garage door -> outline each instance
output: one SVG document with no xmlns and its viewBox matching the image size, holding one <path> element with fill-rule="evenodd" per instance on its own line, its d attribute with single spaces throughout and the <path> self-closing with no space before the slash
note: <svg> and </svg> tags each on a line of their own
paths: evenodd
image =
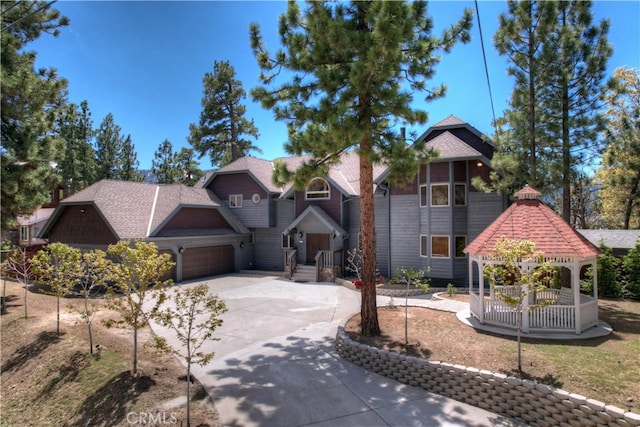
<svg viewBox="0 0 640 427">
<path fill-rule="evenodd" d="M 235 271 L 234 258 L 234 248 L 230 245 L 225 245 L 221 246 L 215 246 L 185 249 L 182 260 L 182 279 L 186 280 L 222 274 L 230 273 Z"/>
</svg>

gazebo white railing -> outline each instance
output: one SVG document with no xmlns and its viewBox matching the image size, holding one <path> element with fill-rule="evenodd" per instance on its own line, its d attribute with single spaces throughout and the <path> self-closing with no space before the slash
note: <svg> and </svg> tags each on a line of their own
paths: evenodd
<svg viewBox="0 0 640 427">
<path fill-rule="evenodd" d="M 597 291 L 597 263 L 595 257 L 588 259 L 580 259 L 552 257 L 543 259 L 553 266 L 563 267 L 571 272 L 571 288 L 549 289 L 543 292 L 532 293 L 523 300 L 522 332 L 526 333 L 533 332 L 574 332 L 579 335 L 585 330 L 598 324 Z M 511 306 L 502 301 L 497 295 L 501 292 L 509 292 L 509 288 L 495 286 L 489 289 L 489 293 L 485 294 L 485 279 L 482 273 L 486 265 L 500 263 L 500 260 L 489 256 L 478 256 L 470 254 L 469 260 L 470 303 L 470 313 L 482 323 L 515 329 L 517 324 L 517 311 Z M 580 293 L 580 272 L 584 266 L 591 266 L 593 270 L 593 296 Z M 479 273 L 477 288 L 474 284 L 474 262 Z M 528 310 L 530 306 L 539 304 L 544 301 L 544 305 Z M 521 266 L 526 269 L 535 268 L 536 264 Z"/>
</svg>

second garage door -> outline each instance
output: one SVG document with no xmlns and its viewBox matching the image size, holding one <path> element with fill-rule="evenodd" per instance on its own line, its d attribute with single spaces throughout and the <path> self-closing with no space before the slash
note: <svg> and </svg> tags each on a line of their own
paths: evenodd
<svg viewBox="0 0 640 427">
<path fill-rule="evenodd" d="M 222 274 L 230 273 L 235 271 L 234 258 L 234 248 L 230 245 L 225 245 L 221 246 L 213 246 L 197 248 L 189 248 L 185 250 L 182 256 L 182 279 L 186 280 Z"/>
</svg>

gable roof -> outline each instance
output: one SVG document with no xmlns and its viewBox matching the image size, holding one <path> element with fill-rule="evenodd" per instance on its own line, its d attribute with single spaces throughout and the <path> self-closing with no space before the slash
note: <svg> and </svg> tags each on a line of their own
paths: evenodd
<svg viewBox="0 0 640 427">
<path fill-rule="evenodd" d="M 328 172 L 328 176 L 324 177 L 333 185 L 346 196 L 360 196 L 360 190 L 359 157 L 355 151 L 349 151 L 341 154 L 340 162 L 330 167 Z M 299 157 L 280 158 L 276 161 L 283 161 L 290 170 L 295 170 L 305 161 L 311 159 L 311 156 L 301 156 Z M 373 175 L 374 181 L 386 170 L 386 166 L 382 165 L 374 165 L 373 170 Z M 291 182 L 283 190 L 281 197 L 285 198 L 290 196 L 294 190 Z"/>
<path fill-rule="evenodd" d="M 314 205 L 310 205 L 281 233 L 284 235 L 289 234 L 292 229 L 296 228 L 298 224 L 304 220 L 307 216 L 312 215 L 314 216 L 328 228 L 336 233 L 336 236 L 346 236 L 347 232 L 330 217 L 324 210 L 319 207 Z"/>
<path fill-rule="evenodd" d="M 435 131 L 442 130 L 458 128 L 463 128 L 468 130 L 477 136 L 484 141 L 492 145 L 493 145 L 486 135 L 485 135 L 476 128 L 467 122 L 466 122 L 454 115 L 451 115 L 446 118 L 438 122 L 427 129 L 418 139 L 426 139 L 428 135 Z"/>
<path fill-rule="evenodd" d="M 426 147 L 439 151 L 439 156 L 434 161 L 446 160 L 447 161 L 474 159 L 484 159 L 487 164 L 488 160 L 478 151 L 451 133 L 446 131 L 428 142 Z"/>
<path fill-rule="evenodd" d="M 283 190 L 272 183 L 273 162 L 249 156 L 244 156 L 216 170 L 208 172 L 195 186 L 199 188 L 205 188 L 214 180 L 216 176 L 224 174 L 243 173 L 247 173 L 260 185 L 269 193 L 279 193 Z"/>
<path fill-rule="evenodd" d="M 595 257 L 602 252 L 574 229 L 551 209 L 538 199 L 540 193 L 530 187 L 526 187 L 515 195 L 519 198 L 477 237 L 465 248 L 464 252 L 474 255 L 489 256 L 495 255 L 494 247 L 497 241 L 502 237 L 514 240 L 530 240 L 535 242 L 537 249 L 543 252 L 546 257 L 567 257 L 580 259 Z"/>
<path fill-rule="evenodd" d="M 183 207 L 216 208 L 236 232 L 244 233 L 249 231 L 239 221 L 217 198 L 210 190 L 188 187 L 182 184 L 162 185 L 144 183 L 108 180 L 102 180 L 61 201 L 51 220 L 40 234 L 45 235 L 67 205 L 74 205 L 93 204 L 103 218 L 107 225 L 119 240 L 148 238 L 158 232 L 165 223 Z"/>
<path fill-rule="evenodd" d="M 595 245 L 599 245 L 602 243 L 608 247 L 614 249 L 633 249 L 640 241 L 640 230 L 631 230 L 591 229 L 580 229 L 576 230 Z"/>
</svg>

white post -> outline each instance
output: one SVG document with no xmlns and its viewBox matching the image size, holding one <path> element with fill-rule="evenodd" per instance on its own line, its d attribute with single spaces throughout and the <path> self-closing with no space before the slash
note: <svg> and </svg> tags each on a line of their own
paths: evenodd
<svg viewBox="0 0 640 427">
<path fill-rule="evenodd" d="M 484 266 L 484 261 L 482 262 L 478 262 L 479 276 L 479 309 L 480 307 L 479 316 L 479 320 L 481 324 L 484 324 L 484 272 L 483 274 Z"/>
<path fill-rule="evenodd" d="M 572 277 L 571 280 L 574 299 L 575 315 L 575 324 L 576 334 L 581 334 L 581 305 L 580 294 L 579 271 L 579 264 L 575 259 L 570 269 Z"/>
</svg>

